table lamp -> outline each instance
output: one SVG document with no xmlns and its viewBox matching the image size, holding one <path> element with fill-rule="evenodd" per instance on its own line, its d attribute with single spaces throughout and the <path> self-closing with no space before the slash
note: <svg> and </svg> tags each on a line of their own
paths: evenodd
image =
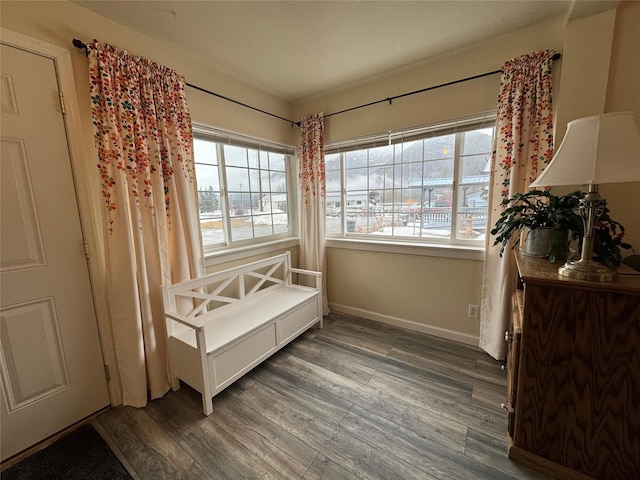
<svg viewBox="0 0 640 480">
<path fill-rule="evenodd" d="M 568 123 L 565 137 L 550 163 L 529 187 L 535 188 L 572 185 L 588 185 L 588 192 L 580 202 L 579 211 L 584 223 L 584 234 L 580 260 L 574 262 L 570 260 L 558 270 L 560 275 L 581 280 L 608 281 L 613 280 L 613 274 L 606 266 L 592 260 L 596 220 L 605 210 L 606 202 L 598 192 L 598 184 L 640 182 L 640 135 L 632 112 L 616 112 L 581 118 Z"/>
</svg>

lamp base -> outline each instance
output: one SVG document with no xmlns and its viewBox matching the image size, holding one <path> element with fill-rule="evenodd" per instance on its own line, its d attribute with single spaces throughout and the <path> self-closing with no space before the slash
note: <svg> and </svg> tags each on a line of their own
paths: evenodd
<svg viewBox="0 0 640 480">
<path fill-rule="evenodd" d="M 559 268 L 558 273 L 562 276 L 574 279 L 593 281 L 613 281 L 613 273 L 604 265 L 591 260 L 588 261 L 582 260 L 575 262 L 568 261 L 566 264 Z"/>
</svg>

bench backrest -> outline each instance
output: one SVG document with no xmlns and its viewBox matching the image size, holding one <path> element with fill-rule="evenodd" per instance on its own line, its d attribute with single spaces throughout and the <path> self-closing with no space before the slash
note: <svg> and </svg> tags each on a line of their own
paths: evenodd
<svg viewBox="0 0 640 480">
<path fill-rule="evenodd" d="M 201 324 L 200 317 L 211 311 L 248 300 L 252 296 L 263 295 L 273 288 L 279 288 L 291 284 L 290 259 L 290 251 L 282 254 L 206 275 L 202 277 L 163 287 L 163 297 L 165 313 L 176 314 L 193 324 Z"/>
</svg>

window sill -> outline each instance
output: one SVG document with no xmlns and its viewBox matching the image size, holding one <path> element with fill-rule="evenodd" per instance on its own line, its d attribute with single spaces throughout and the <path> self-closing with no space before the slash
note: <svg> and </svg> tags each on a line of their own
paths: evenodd
<svg viewBox="0 0 640 480">
<path fill-rule="evenodd" d="M 300 241 L 299 237 L 290 237 L 288 238 L 274 241 L 215 251 L 205 253 L 205 268 L 214 266 L 219 264 L 243 259 L 251 256 L 265 254 L 273 252 L 282 249 L 299 246 Z"/>
<path fill-rule="evenodd" d="M 325 244 L 327 248 L 351 249 L 356 250 L 389 253 L 438 257 L 470 260 L 477 261 L 484 261 L 484 248 L 477 246 L 441 244 L 403 243 L 389 242 L 359 239 L 332 238 L 326 240 Z"/>
</svg>

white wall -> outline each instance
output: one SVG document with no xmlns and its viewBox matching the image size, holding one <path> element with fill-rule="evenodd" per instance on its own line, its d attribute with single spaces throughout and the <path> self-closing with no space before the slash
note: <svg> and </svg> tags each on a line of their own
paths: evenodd
<svg viewBox="0 0 640 480">
<path fill-rule="evenodd" d="M 320 112 L 327 114 L 359 105 L 490 71 L 499 70 L 506 60 L 527 53 L 544 49 L 562 50 L 564 29 L 561 22 L 540 27 L 525 29 L 516 34 L 497 38 L 393 72 L 365 83 L 357 84 L 323 96 L 299 102 L 295 106 L 295 117 Z M 383 103 L 327 118 L 325 124 L 325 142 L 329 143 L 338 140 L 430 123 L 490 110 L 495 110 L 500 76 L 496 74 L 491 76 L 394 100 L 391 105 Z"/>
</svg>

